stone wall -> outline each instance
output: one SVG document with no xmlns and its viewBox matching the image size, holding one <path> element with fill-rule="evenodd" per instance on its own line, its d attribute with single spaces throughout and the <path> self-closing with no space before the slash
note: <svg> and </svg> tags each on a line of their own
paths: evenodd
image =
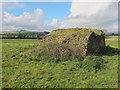
<svg viewBox="0 0 120 90">
<path fill-rule="evenodd" d="M 100 35 L 97 35 L 93 32 L 90 36 L 88 40 L 87 47 L 86 55 L 93 54 L 97 52 L 100 48 L 105 46 L 105 34 L 104 33 Z"/>
</svg>

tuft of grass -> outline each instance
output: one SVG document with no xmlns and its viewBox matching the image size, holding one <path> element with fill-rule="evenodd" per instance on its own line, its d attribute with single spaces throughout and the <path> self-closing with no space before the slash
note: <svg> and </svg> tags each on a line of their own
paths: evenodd
<svg viewBox="0 0 120 90">
<path fill-rule="evenodd" d="M 85 69 L 89 71 L 95 71 L 96 72 L 100 70 L 105 69 L 105 64 L 108 62 L 101 57 L 97 56 L 88 56 L 83 60 L 85 61 L 83 61 L 79 64 L 81 68 Z"/>
</svg>

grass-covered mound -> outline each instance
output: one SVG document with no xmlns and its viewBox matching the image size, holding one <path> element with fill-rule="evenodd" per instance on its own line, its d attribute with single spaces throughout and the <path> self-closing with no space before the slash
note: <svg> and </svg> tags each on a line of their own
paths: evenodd
<svg viewBox="0 0 120 90">
<path fill-rule="evenodd" d="M 98 48 L 104 47 L 105 45 L 105 35 L 103 31 L 94 29 L 78 28 L 72 28 L 70 29 L 61 29 L 55 30 L 53 31 L 42 39 L 40 45 L 39 45 L 33 49 L 25 53 L 26 54 L 38 56 L 42 56 L 51 57 L 59 58 L 64 60 L 65 59 L 72 59 L 77 58 L 82 59 L 87 55 L 94 53 L 100 49 Z"/>
</svg>

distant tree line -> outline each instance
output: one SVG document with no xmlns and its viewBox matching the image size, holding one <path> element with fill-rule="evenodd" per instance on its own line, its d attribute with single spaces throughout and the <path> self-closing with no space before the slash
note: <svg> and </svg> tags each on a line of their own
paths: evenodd
<svg viewBox="0 0 120 90">
<path fill-rule="evenodd" d="M 0 37 L 2 39 L 43 39 L 41 38 L 49 33 L 50 32 L 29 32 L 25 33 L 17 33 L 13 34 L 15 33 L 11 33 L 1 34 Z"/>
</svg>

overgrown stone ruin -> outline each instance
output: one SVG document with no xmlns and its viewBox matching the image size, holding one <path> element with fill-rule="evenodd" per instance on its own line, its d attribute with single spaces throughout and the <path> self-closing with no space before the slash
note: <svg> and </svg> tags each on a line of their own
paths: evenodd
<svg viewBox="0 0 120 90">
<path fill-rule="evenodd" d="M 71 59 L 78 58 L 82 59 L 87 55 L 89 55 L 97 52 L 100 48 L 105 46 L 105 33 L 103 31 L 94 29 L 78 28 L 71 28 L 69 29 L 58 29 L 53 31 L 47 35 L 41 40 L 39 45 L 33 49 L 27 52 L 26 54 L 38 56 L 55 57 L 55 58 L 66 59 Z"/>
</svg>

